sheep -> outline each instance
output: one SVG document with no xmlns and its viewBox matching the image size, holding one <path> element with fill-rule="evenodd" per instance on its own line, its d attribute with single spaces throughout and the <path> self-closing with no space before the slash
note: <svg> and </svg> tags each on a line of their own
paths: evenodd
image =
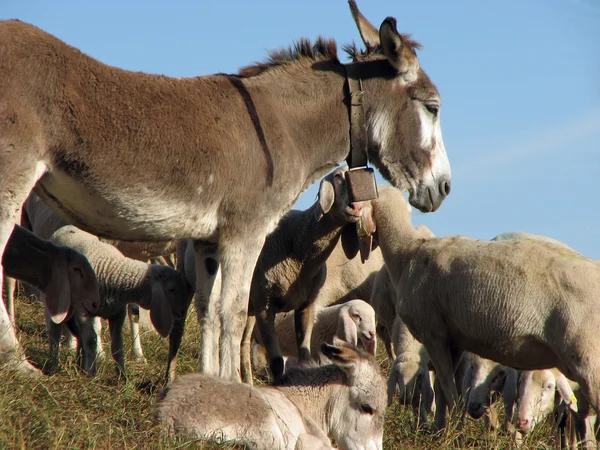
<svg viewBox="0 0 600 450">
<path fill-rule="evenodd" d="M 95 314 L 100 304 L 98 279 L 90 263 L 84 255 L 77 251 L 65 246 L 59 246 L 38 237 L 19 225 L 15 225 L 2 258 L 2 264 L 4 272 L 7 276 L 21 280 L 33 285 L 45 293 L 45 300 L 44 304 L 46 315 L 52 322 L 59 323 L 65 320 L 72 311 L 87 311 Z M 24 358 L 16 362 L 20 370 L 29 375 L 39 375 L 40 371 L 29 363 Z M 15 346 L 20 347 L 16 341 Z"/>
<path fill-rule="evenodd" d="M 462 389 L 465 406 L 462 419 L 463 424 L 466 413 L 477 420 L 484 415 L 486 429 L 491 430 L 498 428 L 498 419 L 492 404 L 502 395 L 505 413 L 502 429 L 510 433 L 515 432 L 512 420 L 517 393 L 517 383 L 518 375 L 516 370 L 477 355 L 464 353 L 463 358 L 468 361 L 467 370 L 462 385 Z"/>
<path fill-rule="evenodd" d="M 551 243 L 526 239 L 495 241 L 482 241 L 459 236 L 426 238 L 418 237 L 405 212 L 405 200 L 399 191 L 382 186 L 377 200 L 365 205 L 363 212 L 370 232 L 376 227 L 375 238 L 379 244 L 399 298 L 399 314 L 411 332 L 425 347 L 436 370 L 436 378 L 443 390 L 443 399 L 452 411 L 458 396 L 453 374 L 463 350 L 468 351 L 517 369 L 530 370 L 556 367 L 567 376 L 578 382 L 596 412 L 600 407 L 600 380 L 593 375 L 600 371 L 600 360 L 594 347 L 595 333 L 600 325 L 600 308 L 596 299 L 600 286 L 600 265 L 578 253 Z M 435 423 L 438 428 L 445 426 L 445 407 L 444 417 Z"/>
<path fill-rule="evenodd" d="M 369 353 L 376 355 L 376 338 L 375 311 L 366 301 L 355 299 L 339 305 L 335 305 L 319 309 L 316 314 L 314 327 L 311 338 L 311 353 L 315 358 L 324 362 L 319 348 L 323 342 L 332 342 L 334 335 L 355 346 L 360 346 Z M 289 367 L 290 358 L 298 358 L 298 350 L 294 330 L 294 311 L 277 315 L 275 323 L 275 328 L 282 355 L 287 359 L 285 368 Z M 260 358 L 266 360 L 265 349 L 258 341 L 252 348 L 252 357 L 253 365 L 256 371 L 257 366 L 253 362 Z"/>
<path fill-rule="evenodd" d="M 474 418 L 480 418 L 485 412 L 486 428 L 494 428 L 497 421 L 494 411 L 490 406 L 490 401 L 494 402 L 500 393 L 503 397 L 505 409 L 505 420 L 503 424 L 503 429 L 511 433 L 515 431 L 511 421 L 514 409 L 514 404 L 517 393 L 517 381 L 518 375 L 516 370 L 487 359 L 482 358 L 476 355 L 469 355 L 469 367 L 463 390 L 466 399 L 465 404 L 465 411 Z M 521 232 L 506 232 L 492 238 L 493 241 L 511 240 L 515 239 L 538 240 L 558 245 L 568 249 L 573 250 L 561 242 L 545 236 Z"/>
<path fill-rule="evenodd" d="M 174 320 L 180 319 L 184 314 L 191 299 L 191 294 L 182 276 L 175 270 L 167 266 L 149 264 L 131 259 L 126 257 L 112 245 L 101 242 L 98 238 L 71 225 L 67 225 L 56 231 L 49 240 L 76 249 L 87 257 L 95 271 L 100 284 L 101 303 L 95 315 L 108 319 L 111 338 L 111 347 L 112 355 L 117 364 L 117 373 L 125 378 L 125 370 L 123 354 L 122 329 L 125 318 L 127 304 L 136 303 L 149 310 L 152 323 L 161 336 L 165 337 L 170 334 Z M 80 355 L 82 369 L 90 376 L 96 375 L 95 357 L 97 336 L 93 328 L 93 316 L 76 314 L 67 322 L 72 332 L 79 338 Z M 51 361 L 57 363 L 60 335 L 60 327 L 48 321 Z"/>
<path fill-rule="evenodd" d="M 31 193 L 23 204 L 21 219 L 21 224 L 43 239 L 49 239 L 54 232 L 69 223 L 60 216 L 35 194 Z M 158 242 L 130 242 L 100 238 L 100 241 L 108 243 L 114 246 L 127 257 L 141 261 L 147 261 L 154 258 L 161 258 L 174 252 L 176 247 L 176 241 Z M 136 361 L 146 362 L 141 344 L 139 325 L 139 306 L 133 303 L 128 305 L 127 310 L 131 330 L 132 344 L 130 358 Z M 6 284 L 8 281 L 7 303 L 9 311 L 13 311 L 14 287 L 14 281 L 5 279 Z M 103 357 L 103 351 L 99 334 L 97 353 L 99 357 Z M 98 317 L 94 325 L 97 330 L 101 330 L 101 323 Z M 164 263 L 173 267 L 175 267 L 170 259 L 163 258 Z"/>
<path fill-rule="evenodd" d="M 518 396 L 517 423 L 518 430 L 525 435 L 531 433 L 537 424 L 547 417 L 553 415 L 561 433 L 561 448 L 566 448 L 568 437 L 570 448 L 577 448 L 579 444 L 584 444 L 585 448 L 596 448 L 596 442 L 593 432 L 595 415 L 590 415 L 589 404 L 576 383 L 568 381 L 564 375 L 555 369 L 546 369 L 542 370 L 524 371 L 520 374 Z M 571 421 L 571 430 L 561 429 Z"/>
<path fill-rule="evenodd" d="M 253 449 L 331 449 L 331 437 L 342 450 L 362 448 L 367 449 L 381 449 L 386 402 L 385 383 L 375 357 L 335 337 L 332 345 L 323 342 L 321 350 L 333 364 L 292 369 L 287 372 L 276 386 L 255 387 L 202 374 L 187 374 L 179 377 L 167 387 L 156 403 L 157 421 L 164 424 L 170 429 L 194 439 L 209 439 L 218 436 L 225 440 L 245 445 Z"/>
</svg>

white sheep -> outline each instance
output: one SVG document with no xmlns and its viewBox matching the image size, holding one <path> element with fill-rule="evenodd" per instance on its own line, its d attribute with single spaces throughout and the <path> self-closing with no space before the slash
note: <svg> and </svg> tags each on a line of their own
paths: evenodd
<svg viewBox="0 0 600 450">
<path fill-rule="evenodd" d="M 157 403 L 157 419 L 172 430 L 194 439 L 209 439 L 217 437 L 256 449 L 331 449 L 331 437 L 342 450 L 357 449 L 381 449 L 386 402 L 385 383 L 375 357 L 335 338 L 333 345 L 323 344 L 322 351 L 334 364 L 292 369 L 286 372 L 277 386 L 253 387 L 245 384 L 201 374 L 188 374 L 180 376 L 168 386 Z"/>
<path fill-rule="evenodd" d="M 545 369 L 543 370 L 523 371 L 520 376 L 519 383 L 517 418 L 517 427 L 520 432 L 526 435 L 532 432 L 536 425 L 549 416 L 552 418 L 560 433 L 561 448 L 584 448 L 596 448 L 596 440 L 593 432 L 596 415 L 590 415 L 589 404 L 576 383 L 568 381 L 564 375 L 555 369 Z"/>
<path fill-rule="evenodd" d="M 38 237 L 19 225 L 15 225 L 2 258 L 2 264 L 4 272 L 7 276 L 21 280 L 34 286 L 45 293 L 45 312 L 52 322 L 61 323 L 74 311 L 85 311 L 93 313 L 97 312 L 100 302 L 98 281 L 94 271 L 86 257 L 76 250 L 63 246 L 59 246 Z M 27 373 L 39 375 L 39 371 L 23 359 L 17 365 Z"/>
<path fill-rule="evenodd" d="M 128 258 L 113 246 L 102 242 L 97 237 L 68 224 L 56 231 L 49 241 L 76 249 L 87 257 L 95 271 L 99 281 L 101 302 L 95 315 L 108 319 L 111 338 L 111 351 L 120 375 L 125 376 L 123 352 L 122 329 L 128 303 L 136 303 L 149 310 L 152 323 L 161 336 L 165 337 L 170 334 L 174 320 L 181 319 L 188 306 L 192 296 L 182 276 L 175 270 L 167 266 L 150 264 Z M 86 373 L 92 376 L 96 374 L 95 360 L 97 344 L 97 337 L 93 325 L 94 316 L 75 314 L 67 323 L 74 334 L 78 337 L 80 350 L 81 366 Z M 48 321 L 51 359 L 56 365 L 60 340 L 60 327 Z"/>
<path fill-rule="evenodd" d="M 502 396 L 505 414 L 502 429 L 511 433 L 515 432 L 512 420 L 517 393 L 517 385 L 518 375 L 516 370 L 477 355 L 464 352 L 463 357 L 467 362 L 467 368 L 462 387 L 465 406 L 462 420 L 464 424 L 464 414 L 467 413 L 476 420 L 484 416 L 486 430 L 492 430 L 498 428 L 498 419 L 493 404 Z"/>
<path fill-rule="evenodd" d="M 500 241 L 482 241 L 458 236 L 425 238 L 419 237 L 405 211 L 405 200 L 399 191 L 381 186 L 379 199 L 373 201 L 363 209 L 364 216 L 374 221 L 368 228 L 377 228 L 376 236 L 400 299 L 399 314 L 415 337 L 424 344 L 436 370 L 436 384 L 439 380 L 444 393 L 443 399 L 452 410 L 459 396 L 453 377 L 454 369 L 464 350 L 518 369 L 529 370 L 557 367 L 567 376 L 578 382 L 594 409 L 600 409 L 600 378 L 594 376 L 600 372 L 600 360 L 594 345 L 596 332 L 600 325 L 600 306 L 597 299 L 600 288 L 600 265 L 576 252 L 554 244 L 537 240 L 519 239 Z M 439 428 L 445 426 L 445 417 L 436 423 Z"/>
<path fill-rule="evenodd" d="M 311 353 L 316 360 L 324 361 L 320 349 L 323 342 L 332 343 L 334 335 L 351 344 L 362 348 L 369 353 L 375 355 L 376 351 L 376 328 L 375 311 L 366 301 L 355 299 L 338 305 L 333 305 L 317 310 L 311 340 Z M 277 316 L 275 324 L 276 332 L 282 355 L 286 360 L 286 367 L 289 367 L 290 358 L 298 359 L 298 351 L 294 329 L 294 310 Z M 254 369 L 264 364 L 257 365 L 255 361 L 266 361 L 266 354 L 263 346 L 258 341 L 252 348 L 252 359 Z M 260 336 L 256 333 L 256 337 L 260 340 Z"/>
</svg>

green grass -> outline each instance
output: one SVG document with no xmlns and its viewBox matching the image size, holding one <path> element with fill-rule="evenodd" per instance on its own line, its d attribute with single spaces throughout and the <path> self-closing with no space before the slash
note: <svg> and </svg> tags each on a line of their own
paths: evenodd
<svg viewBox="0 0 600 450">
<path fill-rule="evenodd" d="M 142 340 L 148 364 L 137 364 L 127 360 L 128 383 L 116 378 L 113 361 L 108 359 L 99 364 L 97 377 L 91 380 L 77 371 L 72 354 L 67 349 L 61 350 L 59 373 L 34 381 L 23 378 L 0 368 L 0 449 L 203 449 L 207 450 L 240 448 L 230 445 L 211 443 L 197 443 L 171 436 L 162 428 L 153 423 L 153 404 L 157 393 L 162 387 L 169 342 L 152 332 L 143 332 Z M 387 410 L 383 449 L 423 450 L 453 448 L 500 449 L 516 448 L 509 437 L 496 434 L 487 435 L 484 431 L 482 421 L 469 421 L 462 435 L 451 428 L 441 436 L 415 432 L 410 411 L 395 404 Z M 19 338 L 30 360 L 38 367 L 43 367 L 47 358 L 47 338 L 41 305 L 37 303 L 30 303 L 20 298 L 16 301 L 16 310 Z M 198 327 L 194 311 L 189 311 L 188 324 L 179 356 L 178 375 L 195 371 L 197 363 Z M 549 427 L 540 426 L 521 448 L 526 450 L 551 448 L 553 443 L 549 438 Z M 129 325 L 124 326 L 126 354 L 130 351 Z M 108 353 L 109 337 L 104 326 L 103 342 Z M 378 357 L 387 372 L 387 360 L 382 352 Z"/>
</svg>

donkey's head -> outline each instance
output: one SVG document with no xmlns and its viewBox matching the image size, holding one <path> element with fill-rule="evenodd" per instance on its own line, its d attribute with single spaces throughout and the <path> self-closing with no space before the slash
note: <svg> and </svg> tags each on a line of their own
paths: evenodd
<svg viewBox="0 0 600 450">
<path fill-rule="evenodd" d="M 387 401 L 385 382 L 381 374 L 379 366 L 374 356 L 362 351 L 340 339 L 334 336 L 333 345 L 323 344 L 321 350 L 332 362 L 346 374 L 346 388 L 330 406 L 330 436 L 334 438 L 341 449 L 356 450 L 360 449 L 369 450 L 378 450 L 382 448 L 384 416 Z"/>
<path fill-rule="evenodd" d="M 364 84 L 364 98 L 369 138 L 369 157 L 385 178 L 398 188 L 410 190 L 410 204 L 424 212 L 435 211 L 450 192 L 451 182 L 451 172 L 442 137 L 440 125 L 440 96 L 435 86 L 420 67 L 416 52 L 420 46 L 406 35 L 398 33 L 394 17 L 385 18 L 378 31 L 359 11 L 354 0 L 349 0 L 351 11 L 367 49 L 363 54 L 351 48 L 350 53 L 358 67 L 358 73 Z"/>
</svg>

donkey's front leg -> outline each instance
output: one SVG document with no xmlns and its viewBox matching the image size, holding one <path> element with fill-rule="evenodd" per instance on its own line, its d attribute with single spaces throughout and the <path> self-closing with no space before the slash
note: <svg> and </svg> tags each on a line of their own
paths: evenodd
<svg viewBox="0 0 600 450">
<path fill-rule="evenodd" d="M 223 244 L 220 248 L 220 255 L 222 274 L 222 283 L 220 311 L 221 322 L 220 357 L 220 376 L 231 379 L 240 380 L 240 346 L 247 318 L 250 288 L 254 269 L 265 239 L 266 233 L 249 233 L 234 241 L 222 239 Z"/>
</svg>

